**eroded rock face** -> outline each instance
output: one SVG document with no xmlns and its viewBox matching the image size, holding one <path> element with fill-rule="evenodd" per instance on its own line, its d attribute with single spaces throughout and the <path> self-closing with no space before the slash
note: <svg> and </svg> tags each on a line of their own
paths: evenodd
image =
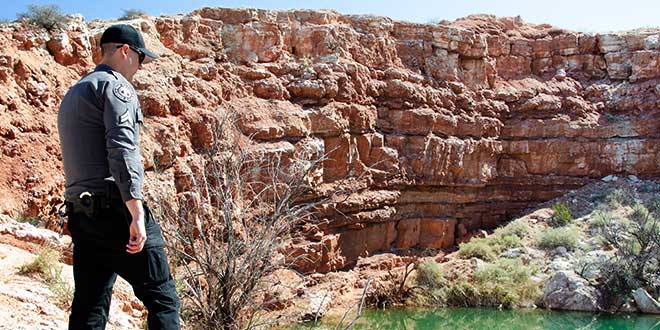
<svg viewBox="0 0 660 330">
<path fill-rule="evenodd" d="M 544 25 L 529 25 L 516 18 L 472 16 L 445 24 L 417 24 L 370 16 L 349 16 L 330 11 L 271 11 L 252 9 L 203 8 L 186 15 L 138 19 L 126 22 L 142 30 L 148 45 L 163 56 L 136 75 L 135 83 L 146 119 L 143 153 L 148 180 L 147 196 L 164 198 L 175 209 L 179 203 L 205 203 L 194 191 L 194 177 L 201 173 L 200 157 L 213 146 L 218 112 L 236 114 L 238 129 L 266 147 L 292 154 L 312 149 L 329 157 L 313 181 L 324 189 L 350 185 L 355 191 L 332 210 L 319 214 L 323 224 L 306 239 L 290 246 L 293 255 L 310 255 L 297 265 L 301 271 L 325 271 L 353 266 L 360 257 L 396 249 L 448 247 L 475 230 L 492 227 L 527 207 L 610 174 L 653 176 L 660 174 L 660 111 L 657 104 L 660 93 L 660 30 L 641 30 L 612 34 L 583 34 Z M 63 192 L 63 178 L 55 124 L 57 108 L 65 91 L 101 57 L 94 43 L 111 22 L 77 22 L 67 29 L 50 34 L 13 25 L 0 29 L 0 113 L 0 147 L 3 166 L 0 171 L 0 204 L 4 213 L 26 216 L 47 216 Z"/>
</svg>

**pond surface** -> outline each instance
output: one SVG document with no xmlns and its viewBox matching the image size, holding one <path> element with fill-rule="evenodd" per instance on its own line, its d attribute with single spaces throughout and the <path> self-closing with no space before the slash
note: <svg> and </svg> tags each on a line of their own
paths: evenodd
<svg viewBox="0 0 660 330">
<path fill-rule="evenodd" d="M 577 329 L 588 330 L 637 330 L 660 329 L 660 316 L 639 314 L 598 314 L 574 312 L 564 312 L 535 309 L 502 310 L 481 308 L 444 308 L 440 309 L 401 309 L 373 310 L 365 311 L 352 329 L 387 330 L 397 330 L 480 329 L 494 330 L 498 329 L 515 330 L 572 330 Z M 303 330 L 312 329 L 320 330 L 334 329 L 339 319 L 325 321 L 320 324 L 309 324 L 295 326 L 289 329 Z"/>
</svg>

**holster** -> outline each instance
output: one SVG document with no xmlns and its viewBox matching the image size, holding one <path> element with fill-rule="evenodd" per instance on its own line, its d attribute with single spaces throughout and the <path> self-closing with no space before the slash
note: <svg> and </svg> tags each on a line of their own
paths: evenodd
<svg viewBox="0 0 660 330">
<path fill-rule="evenodd" d="M 69 197 L 65 199 L 66 211 L 67 214 L 78 213 L 82 213 L 91 218 L 95 217 L 98 213 L 104 209 L 107 209 L 111 207 L 111 203 L 115 200 L 121 200 L 121 196 L 115 184 L 112 182 L 107 185 L 105 192 L 99 193 L 94 192 L 94 193 L 85 192 L 76 197 Z"/>
<path fill-rule="evenodd" d="M 68 198 L 65 203 L 66 205 L 66 209 L 68 214 L 77 213 L 83 213 L 87 216 L 91 218 L 95 216 L 97 209 L 100 205 L 102 203 L 101 196 L 87 195 L 86 196 L 74 198 Z"/>
</svg>

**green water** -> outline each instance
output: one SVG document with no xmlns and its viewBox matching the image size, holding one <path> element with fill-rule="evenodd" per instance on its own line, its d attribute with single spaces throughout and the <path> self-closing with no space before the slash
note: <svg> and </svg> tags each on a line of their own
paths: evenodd
<svg viewBox="0 0 660 330">
<path fill-rule="evenodd" d="M 636 314 L 599 314 L 572 312 L 558 312 L 539 309 L 529 310 L 504 310 L 477 308 L 444 308 L 442 309 L 398 309 L 365 311 L 352 329 L 387 330 L 403 329 L 408 330 L 464 329 L 507 330 L 572 330 L 577 329 L 588 330 L 626 330 L 633 329 L 637 330 L 660 329 L 660 316 Z M 301 325 L 290 328 L 297 330 L 318 330 L 335 329 L 337 320 L 333 322 L 325 321 L 327 323 Z"/>
</svg>

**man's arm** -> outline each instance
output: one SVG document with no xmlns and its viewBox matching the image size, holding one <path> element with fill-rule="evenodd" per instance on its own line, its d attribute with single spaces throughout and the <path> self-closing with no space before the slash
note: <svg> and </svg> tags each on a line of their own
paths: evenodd
<svg viewBox="0 0 660 330">
<path fill-rule="evenodd" d="M 119 189 L 122 198 L 130 212 L 132 220 L 129 228 L 130 236 L 126 252 L 131 253 L 136 253 L 141 251 L 146 241 L 146 233 L 144 221 L 144 210 L 142 204 L 143 197 L 141 191 L 144 172 L 141 161 L 139 146 L 139 132 L 136 120 L 136 96 L 131 94 L 129 98 L 125 98 L 126 94 L 118 93 L 117 88 L 127 88 L 132 91 L 130 87 L 117 82 L 106 86 L 104 96 L 104 119 L 106 142 L 106 148 L 108 157 L 109 169 Z"/>
<path fill-rule="evenodd" d="M 144 211 L 141 200 L 137 199 L 132 199 L 125 202 L 126 205 L 132 217 L 131 224 L 129 228 L 130 234 L 130 238 L 127 246 L 127 252 L 133 254 L 141 251 L 147 238 L 145 226 Z"/>
</svg>

